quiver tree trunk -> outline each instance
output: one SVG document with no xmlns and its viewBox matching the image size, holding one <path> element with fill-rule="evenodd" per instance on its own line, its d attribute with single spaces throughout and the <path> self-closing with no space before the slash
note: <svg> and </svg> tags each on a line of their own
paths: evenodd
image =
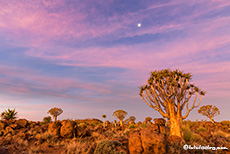
<svg viewBox="0 0 230 154">
<path fill-rule="evenodd" d="M 105 129 L 105 118 L 103 118 L 103 126 Z"/>
<path fill-rule="evenodd" d="M 54 122 L 58 121 L 57 120 L 57 116 L 54 116 Z"/>
<path fill-rule="evenodd" d="M 170 130 L 170 135 L 175 135 L 181 137 L 183 137 L 182 126 L 182 118 L 181 117 L 173 116 L 172 118 L 171 116 L 170 123 L 171 121 Z"/>
<path fill-rule="evenodd" d="M 123 120 L 118 121 L 120 122 L 120 126 L 123 126 Z"/>
<path fill-rule="evenodd" d="M 215 123 L 215 122 L 211 117 L 210 120 L 214 125 Z"/>
</svg>

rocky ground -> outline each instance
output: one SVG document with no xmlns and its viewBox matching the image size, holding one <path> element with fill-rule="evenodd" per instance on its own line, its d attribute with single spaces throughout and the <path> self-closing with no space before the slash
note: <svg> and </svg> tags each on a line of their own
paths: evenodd
<svg viewBox="0 0 230 154">
<path fill-rule="evenodd" d="M 184 121 L 183 124 L 184 139 L 174 136 L 169 136 L 170 125 L 165 127 L 165 121 L 162 119 L 158 119 L 153 123 L 141 123 L 125 125 L 122 127 L 116 126 L 112 123 L 106 122 L 106 126 L 104 129 L 102 121 L 96 119 L 76 120 L 65 120 L 56 122 L 48 123 L 27 121 L 26 119 L 18 119 L 20 120 L 8 121 L 0 121 L 0 154 L 28 154 L 33 153 L 62 154 L 123 154 L 128 153 L 132 154 L 175 153 L 214 153 L 230 153 L 230 121 L 225 121 L 219 122 L 214 125 L 209 122 L 198 122 Z M 198 145 L 206 145 L 218 147 L 227 147 L 229 150 L 219 150 L 215 151 L 209 150 L 184 150 L 183 148 L 184 144 L 200 146 Z"/>
</svg>

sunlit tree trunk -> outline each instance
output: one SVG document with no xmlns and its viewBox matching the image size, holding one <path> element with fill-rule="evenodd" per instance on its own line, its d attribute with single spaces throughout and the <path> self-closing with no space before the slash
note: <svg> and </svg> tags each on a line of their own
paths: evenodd
<svg viewBox="0 0 230 154">
<path fill-rule="evenodd" d="M 120 126 L 123 126 L 123 120 L 120 120 Z"/>
<path fill-rule="evenodd" d="M 169 105 L 170 119 L 171 124 L 170 129 L 170 135 L 177 135 L 175 136 L 183 137 L 182 126 L 182 117 L 180 112 L 176 113 L 175 111 L 175 107 L 174 104 L 170 103 Z"/>
<path fill-rule="evenodd" d="M 54 122 L 56 122 L 57 118 L 57 116 L 54 116 Z"/>
<path fill-rule="evenodd" d="M 105 118 L 103 118 L 103 126 L 105 129 Z"/>
</svg>

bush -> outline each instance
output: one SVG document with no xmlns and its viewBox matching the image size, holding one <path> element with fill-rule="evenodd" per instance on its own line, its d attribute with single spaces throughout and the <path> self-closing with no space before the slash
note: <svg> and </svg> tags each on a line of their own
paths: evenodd
<svg viewBox="0 0 230 154">
<path fill-rule="evenodd" d="M 94 147 L 92 144 L 88 144 L 80 141 L 73 141 L 68 144 L 66 144 L 67 154 L 77 154 L 82 153 L 80 154 L 84 153 L 82 154 L 87 153 L 93 153 Z"/>
<path fill-rule="evenodd" d="M 130 124 L 128 128 L 130 129 L 134 128 L 136 128 L 138 127 L 134 124 Z"/>
<path fill-rule="evenodd" d="M 141 124 L 140 127 L 143 128 L 147 128 L 152 124 Z"/>
<path fill-rule="evenodd" d="M 44 117 L 43 120 L 44 123 L 47 124 L 51 122 L 52 122 L 52 120 L 50 116 L 46 116 L 48 117 Z"/>
<path fill-rule="evenodd" d="M 199 127 L 197 131 L 199 132 L 203 132 L 207 131 L 207 129 L 203 127 Z"/>
<path fill-rule="evenodd" d="M 230 137 L 230 134 L 224 132 L 220 130 L 217 131 L 212 133 L 213 136 L 216 137 L 227 137 L 225 138 Z"/>
<path fill-rule="evenodd" d="M 186 127 L 182 129 L 183 131 L 183 137 L 186 142 L 191 140 L 192 136 L 193 136 L 193 132 L 187 127 Z"/>
<path fill-rule="evenodd" d="M 203 138 L 199 135 L 195 133 L 193 133 L 191 139 L 189 140 L 193 143 L 194 142 L 200 143 L 203 142 Z"/>
<path fill-rule="evenodd" d="M 94 152 L 94 154 L 126 154 L 123 152 L 119 152 L 116 147 L 119 146 L 121 146 L 121 143 L 117 141 L 107 140 L 105 140 L 99 143 L 98 144 Z"/>
<path fill-rule="evenodd" d="M 223 126 L 227 126 L 230 127 L 230 121 L 225 120 L 220 122 Z"/>
</svg>

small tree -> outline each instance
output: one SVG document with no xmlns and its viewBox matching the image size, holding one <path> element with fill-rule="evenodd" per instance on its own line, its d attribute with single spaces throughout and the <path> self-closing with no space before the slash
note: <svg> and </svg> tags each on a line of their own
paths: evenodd
<svg viewBox="0 0 230 154">
<path fill-rule="evenodd" d="M 50 116 L 45 117 L 43 118 L 43 122 L 46 124 L 50 123 L 52 120 Z"/>
<path fill-rule="evenodd" d="M 147 123 L 150 123 L 152 119 L 151 117 L 146 117 L 145 120 Z"/>
<path fill-rule="evenodd" d="M 203 115 L 208 117 L 213 124 L 214 122 L 213 117 L 219 115 L 220 113 L 219 109 L 215 106 L 211 105 L 207 105 L 200 107 L 200 109 L 198 110 L 198 114 L 199 113 Z"/>
<path fill-rule="evenodd" d="M 19 113 L 14 110 L 16 109 L 9 109 L 5 110 L 5 111 L 1 113 L 1 118 L 5 120 L 13 120 L 17 119 L 17 114 Z"/>
<path fill-rule="evenodd" d="M 175 135 L 183 138 L 182 127 L 182 120 L 187 118 L 191 110 L 192 110 L 200 105 L 203 96 L 205 92 L 201 90 L 189 81 L 192 79 L 192 75 L 189 73 L 184 73 L 178 70 L 172 71 L 169 69 L 162 70 L 151 72 L 151 74 L 146 85 L 140 87 L 140 96 L 148 106 L 159 112 L 163 117 L 169 119 L 171 124 L 170 129 L 170 135 Z M 197 100 L 198 94 L 202 95 L 201 96 L 198 104 L 196 106 L 195 104 Z M 193 102 L 191 103 L 189 101 L 192 96 L 195 96 Z M 182 115 L 182 111 L 186 108 L 185 115 Z M 189 104 L 192 104 L 190 106 L 189 108 Z"/>
<path fill-rule="evenodd" d="M 117 124 L 117 121 L 115 119 L 114 121 L 114 125 L 116 128 Z"/>
<path fill-rule="evenodd" d="M 63 113 L 63 110 L 60 108 L 59 108 L 53 107 L 55 108 L 51 108 L 47 113 L 52 115 L 54 119 L 54 121 L 55 123 L 57 119 L 57 115 L 58 116 Z"/>
<path fill-rule="evenodd" d="M 102 115 L 103 121 L 103 126 L 105 129 L 105 121 L 106 115 Z"/>
<path fill-rule="evenodd" d="M 136 118 L 135 116 L 130 116 L 129 119 L 129 121 L 134 122 L 135 122 Z"/>
<path fill-rule="evenodd" d="M 123 120 L 128 113 L 126 111 L 122 110 L 115 110 L 117 111 L 113 112 L 113 116 L 120 120 L 120 126 L 123 126 Z"/>
</svg>

